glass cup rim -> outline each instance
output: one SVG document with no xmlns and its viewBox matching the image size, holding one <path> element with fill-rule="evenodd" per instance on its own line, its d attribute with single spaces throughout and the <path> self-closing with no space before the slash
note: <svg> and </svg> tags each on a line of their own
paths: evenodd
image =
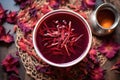
<svg viewBox="0 0 120 80">
<path fill-rule="evenodd" d="M 97 23 L 100 26 L 100 28 L 107 30 L 114 29 L 118 24 L 119 23 L 119 14 L 117 8 L 113 5 L 111 3 L 104 3 L 98 6 L 97 9 L 95 10 L 95 18 L 96 18 L 96 21 Z M 97 15 L 100 10 L 106 9 L 110 10 L 111 12 L 113 12 L 114 15 L 115 16 L 115 20 L 113 24 L 110 28 L 105 28 L 100 25 L 97 19 Z M 102 8 L 104 8 L 102 9 Z"/>
</svg>

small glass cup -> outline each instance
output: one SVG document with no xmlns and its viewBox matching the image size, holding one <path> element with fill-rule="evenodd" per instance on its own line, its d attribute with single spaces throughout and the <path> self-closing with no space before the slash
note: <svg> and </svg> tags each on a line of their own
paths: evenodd
<svg viewBox="0 0 120 80">
<path fill-rule="evenodd" d="M 92 33 L 98 36 L 104 36 L 109 34 L 113 32 L 117 26 L 119 22 L 119 14 L 115 6 L 109 3 L 104 3 L 100 5 L 100 7 L 99 5 L 95 11 L 93 11 L 93 12 L 90 16 L 89 18 L 89 22 L 92 30 Z"/>
</svg>

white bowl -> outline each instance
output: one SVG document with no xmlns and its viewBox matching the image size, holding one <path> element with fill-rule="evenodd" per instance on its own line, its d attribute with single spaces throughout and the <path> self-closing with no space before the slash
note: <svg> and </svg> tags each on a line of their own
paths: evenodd
<svg viewBox="0 0 120 80">
<path fill-rule="evenodd" d="M 33 44 L 37 55 L 44 61 L 49 64 L 53 66 L 60 67 L 68 67 L 76 64 L 82 60 L 84 59 L 84 58 L 88 53 L 90 49 L 92 41 L 92 35 L 90 27 L 86 20 L 79 14 L 73 11 L 64 9 L 57 9 L 59 10 L 54 10 L 50 12 L 49 12 L 42 17 L 43 18 L 40 18 L 35 27 L 33 33 Z M 76 17 L 77 18 L 82 21 L 85 25 L 86 29 L 88 33 L 88 39 L 89 37 L 88 41 L 87 46 L 86 48 L 80 56 L 77 57 L 79 58 L 77 58 L 72 61 L 64 63 L 55 63 L 45 58 L 40 51 L 37 45 L 36 37 L 39 26 L 43 21 L 44 20 L 51 16 L 52 15 L 61 14 L 62 13 L 69 14 Z"/>
</svg>

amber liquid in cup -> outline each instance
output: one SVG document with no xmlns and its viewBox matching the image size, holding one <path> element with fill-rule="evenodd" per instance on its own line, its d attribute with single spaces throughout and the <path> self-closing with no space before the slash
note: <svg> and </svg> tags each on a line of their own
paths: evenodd
<svg viewBox="0 0 120 80">
<path fill-rule="evenodd" d="M 38 32 L 36 36 L 36 42 L 39 49 L 43 56 L 50 61 L 58 64 L 61 63 L 65 63 L 70 62 L 74 60 L 80 56 L 86 49 L 88 45 L 89 41 L 89 35 L 88 31 L 86 27 L 87 25 L 79 18 L 73 15 L 66 13 L 58 13 L 53 15 L 52 15 L 48 17 L 44 20 L 38 25 L 39 27 L 37 32 Z"/>
<path fill-rule="evenodd" d="M 103 10 L 98 11 L 97 16 L 98 23 L 104 28 L 108 28 L 107 29 L 109 28 L 114 24 L 115 20 L 115 16 L 113 12 L 111 10 L 107 9 L 103 9 Z"/>
</svg>

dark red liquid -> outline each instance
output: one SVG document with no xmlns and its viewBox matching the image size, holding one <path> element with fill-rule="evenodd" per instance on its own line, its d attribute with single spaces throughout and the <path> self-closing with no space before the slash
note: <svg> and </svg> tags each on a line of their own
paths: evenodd
<svg viewBox="0 0 120 80">
<path fill-rule="evenodd" d="M 36 37 L 37 43 L 37 45 L 40 51 L 44 57 L 50 61 L 54 62 L 55 63 L 64 63 L 72 61 L 79 57 L 85 50 L 88 44 L 89 39 L 88 32 L 85 26 L 86 26 L 83 22 L 76 17 L 70 14 L 64 13 L 59 13 L 55 15 L 52 15 L 42 22 L 39 26 L 39 28 L 37 32 L 38 32 Z M 54 38 L 43 36 L 45 33 L 50 32 L 45 30 L 44 29 L 45 25 L 43 24 L 46 23 L 46 24 L 51 31 L 52 31 L 52 28 L 54 32 L 55 31 L 57 30 L 56 26 L 57 25 L 53 22 L 56 21 L 58 20 L 61 25 L 62 23 L 63 19 L 64 20 L 68 23 L 67 24 L 71 21 L 71 28 L 74 29 L 71 34 L 74 35 L 74 33 L 76 37 L 75 37 L 76 39 L 79 35 L 83 35 L 82 37 L 75 42 L 74 41 L 74 45 L 70 46 L 71 44 L 70 45 L 71 37 L 73 36 L 69 35 L 71 36 L 69 39 L 68 43 L 66 43 L 68 51 L 70 55 L 69 56 L 65 47 L 60 47 L 63 42 L 62 42 L 58 45 L 56 45 L 52 47 L 49 47 L 51 48 L 45 46 L 46 43 L 49 43 L 46 45 L 52 44 L 50 43 L 55 42 L 52 40 L 56 39 L 56 40 L 61 38 L 61 35 L 58 36 Z"/>
</svg>

